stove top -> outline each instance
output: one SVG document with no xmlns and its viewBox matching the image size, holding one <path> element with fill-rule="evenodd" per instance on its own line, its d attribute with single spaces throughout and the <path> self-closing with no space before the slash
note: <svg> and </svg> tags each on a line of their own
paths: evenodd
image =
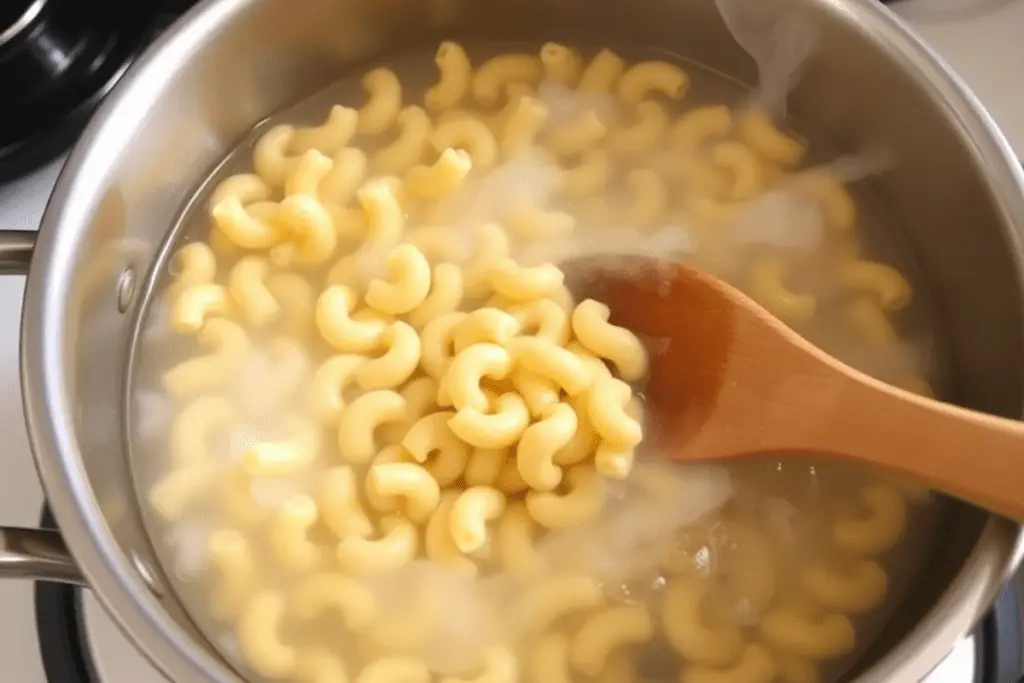
<svg viewBox="0 0 1024 683">
<path fill-rule="evenodd" d="M 125 638 L 89 592 L 62 585 L 9 581 L 0 583 L 0 661 L 13 670 L 3 678 L 22 683 L 162 683 L 166 681 Z M 890 0 L 891 9 L 909 21 L 964 79 L 987 108 L 1017 152 L 1024 157 L 1024 91 L 1003 75 L 1016 73 L 1024 60 L 1024 0 Z M 65 137 L 27 152 L 11 153 L 10 134 L 0 131 L 0 227 L 35 230 L 62 163 L 64 152 L 95 104 L 140 49 L 195 0 L 94 0 L 92 25 L 117 45 L 106 45 L 106 71 L 93 79 L 94 99 L 82 93 L 62 101 L 77 101 L 79 119 L 59 132 Z M 31 458 L 24 426 L 18 375 L 18 338 L 14 322 L 20 319 L 24 278 L 0 277 L 0 319 L 9 322 L 0 332 L 0 434 L 4 435 L 4 453 L 0 460 L 0 520 L 7 524 L 37 526 L 44 500 Z M 964 638 L 924 683 L 1024 683 L 1021 584 L 1015 581 L 1004 590 L 990 614 L 968 638 Z M 65 8 L 78 0 L 0 0 L 0 25 L 14 6 Z M 5 32 L 0 29 L 0 88 L 5 75 Z M 148 19 L 136 10 L 143 5 L 149 8 Z"/>
</svg>

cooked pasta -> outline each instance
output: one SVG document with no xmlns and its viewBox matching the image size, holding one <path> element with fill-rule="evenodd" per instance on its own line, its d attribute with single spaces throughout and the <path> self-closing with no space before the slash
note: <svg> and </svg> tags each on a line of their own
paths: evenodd
<svg viewBox="0 0 1024 683">
<path fill-rule="evenodd" d="M 147 490 L 146 504 L 170 554 L 198 535 L 201 563 L 180 590 L 187 607 L 246 672 L 270 680 L 300 683 L 513 683 L 528 682 L 822 683 L 865 643 L 902 581 L 889 556 L 903 549 L 922 499 L 901 483 L 859 471 L 777 460 L 707 468 L 660 463 L 653 435 L 667 422 L 689 419 L 647 403 L 643 387 L 665 344 L 627 330 L 567 264 L 576 256 L 640 254 L 687 261 L 723 276 L 813 341 L 842 337 L 889 361 L 864 370 L 921 392 L 931 392 L 923 367 L 905 362 L 899 314 L 914 307 L 915 291 L 897 267 L 858 249 L 859 207 L 835 170 L 802 167 L 808 144 L 763 110 L 734 108 L 703 94 L 698 69 L 659 58 L 636 62 L 607 48 L 594 53 L 561 43 L 483 58 L 470 46 L 449 40 L 423 59 L 429 77 L 412 79 L 396 64 L 370 67 L 338 102 L 258 129 L 243 159 L 197 204 L 208 233 L 188 240 L 172 257 L 165 292 L 171 363 L 153 361 L 154 391 L 168 399 L 158 449 L 166 453 Z M 779 207 L 806 210 L 808 218 L 771 214 Z M 664 670 L 634 671 L 641 659 L 662 663 Z"/>
</svg>

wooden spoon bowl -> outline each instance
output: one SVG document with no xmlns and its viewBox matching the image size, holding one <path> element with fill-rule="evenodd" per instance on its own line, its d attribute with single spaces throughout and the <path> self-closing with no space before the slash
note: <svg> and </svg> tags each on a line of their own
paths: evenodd
<svg viewBox="0 0 1024 683">
<path fill-rule="evenodd" d="M 606 303 L 611 308 L 611 321 L 653 341 L 646 393 L 652 416 L 652 440 L 678 460 L 716 460 L 741 457 L 810 455 L 854 460 L 904 474 L 924 484 L 1014 519 L 1024 519 L 1024 424 L 917 396 L 869 377 L 821 351 L 734 287 L 708 274 L 674 262 L 645 257 L 576 258 L 565 266 L 570 287 L 580 294 Z"/>
</svg>

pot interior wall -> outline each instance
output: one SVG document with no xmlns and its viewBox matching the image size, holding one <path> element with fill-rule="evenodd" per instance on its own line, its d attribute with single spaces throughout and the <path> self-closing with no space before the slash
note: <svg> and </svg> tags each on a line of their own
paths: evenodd
<svg viewBox="0 0 1024 683">
<path fill-rule="evenodd" d="M 167 232 L 198 183 L 245 132 L 261 119 L 315 91 L 363 61 L 451 36 L 531 41 L 584 39 L 589 44 L 656 47 L 697 61 L 751 84 L 756 80 L 754 64 L 730 38 L 711 0 L 495 0 L 485 3 L 456 0 L 305 0 L 302 4 L 280 0 L 220 2 L 192 12 L 221 26 L 159 41 L 173 53 L 145 62 L 89 128 L 96 146 L 87 170 L 98 189 L 78 224 L 69 224 L 61 239 L 78 245 L 65 311 L 74 331 L 64 347 L 79 447 L 91 487 L 126 559 L 147 567 L 165 587 L 138 514 L 123 432 L 113 426 L 125 423 L 124 372 L 138 310 L 145 297 L 140 284 L 162 252 Z M 1021 414 L 1022 326 L 1016 243 L 987 188 L 963 123 L 935 104 L 936 91 L 925 89 L 890 59 L 891 46 L 873 37 L 874 26 L 848 22 L 859 3 L 828 3 L 817 0 L 777 0 L 778 6 L 802 9 L 822 31 L 819 47 L 791 100 L 791 111 L 803 130 L 840 151 L 859 151 L 868 143 L 891 148 L 899 165 L 870 182 L 871 191 L 888 212 L 919 267 L 917 288 L 929 292 L 949 368 L 949 397 L 961 403 L 1003 415 Z M 936 601 L 975 543 L 985 516 L 964 506 L 949 503 L 934 564 L 863 664 L 864 668 L 906 633 Z M 164 589 L 158 599 L 181 628 L 198 637 L 170 590 Z M 134 270 L 135 297 L 126 296 L 125 269 Z"/>
</svg>

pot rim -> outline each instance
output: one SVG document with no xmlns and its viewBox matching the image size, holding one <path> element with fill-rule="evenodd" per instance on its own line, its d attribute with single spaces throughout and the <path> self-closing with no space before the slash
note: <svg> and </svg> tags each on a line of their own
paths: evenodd
<svg viewBox="0 0 1024 683">
<path fill-rule="evenodd" d="M 241 14 L 252 0 L 209 0 L 193 8 L 161 36 L 127 72 L 83 132 L 61 172 L 42 219 L 25 294 L 21 330 L 21 376 L 26 421 L 36 465 L 47 499 L 67 544 L 98 599 L 130 641 L 171 680 L 243 683 L 231 669 L 194 642 L 164 611 L 131 560 L 121 553 L 90 490 L 73 427 L 65 416 L 75 415 L 64 372 L 46 372 L 45 368 L 67 368 L 64 356 L 70 327 L 63 311 L 71 288 L 70 267 L 76 248 L 75 241 L 57 238 L 61 231 L 81 230 L 82 217 L 92 216 L 100 201 L 98 190 L 113 163 L 106 150 L 126 142 L 116 120 L 132 109 L 145 111 L 159 93 L 151 84 L 160 82 L 202 45 L 215 39 L 221 27 Z M 890 58 L 907 63 L 928 85 L 932 97 L 972 140 L 970 151 L 991 190 L 993 201 L 1007 226 L 1024 226 L 1024 172 L 1010 147 L 980 103 L 959 78 L 892 13 L 874 0 L 855 0 L 837 9 L 867 27 L 877 48 Z M 957 577 L 930 612 L 901 643 L 858 679 L 858 683 L 920 680 L 940 662 L 955 641 L 968 632 L 1021 561 L 1024 550 L 1022 528 L 1007 520 L 991 517 Z M 1018 229 L 1007 229 L 1011 253 L 1024 292 L 1024 249 Z"/>
</svg>

